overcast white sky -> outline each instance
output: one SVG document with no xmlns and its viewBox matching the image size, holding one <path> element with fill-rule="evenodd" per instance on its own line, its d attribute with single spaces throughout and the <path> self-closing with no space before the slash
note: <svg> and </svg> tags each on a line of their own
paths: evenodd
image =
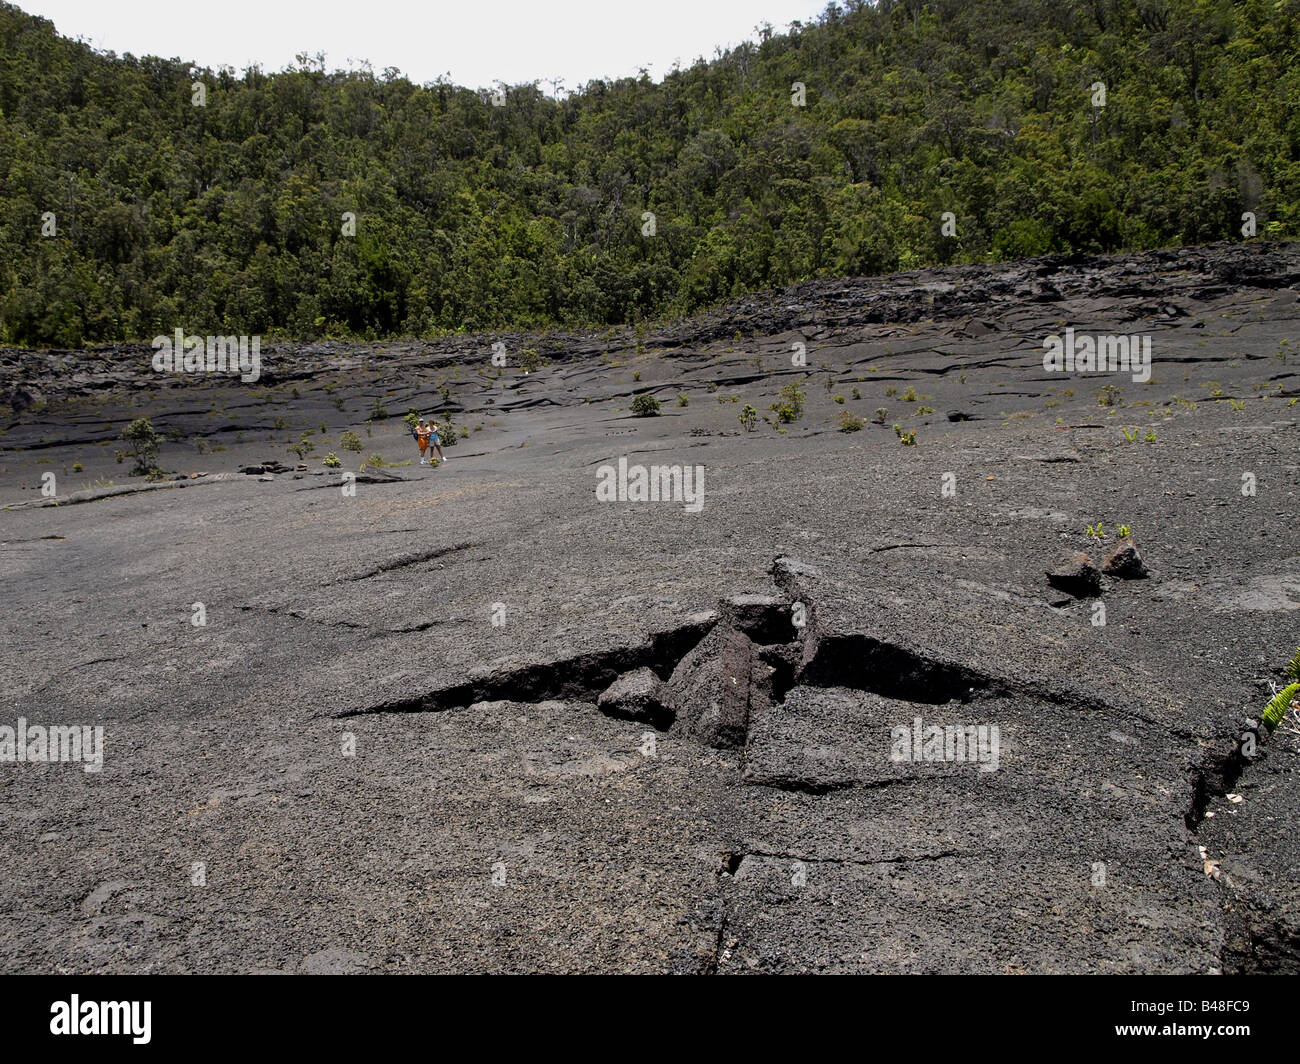
<svg viewBox="0 0 1300 1064">
<path fill-rule="evenodd" d="M 793 20 L 810 21 L 825 8 L 826 0 L 656 0 L 644 3 L 610 0 L 319 0 L 310 3 L 273 0 L 14 0 L 22 10 L 50 19 L 63 36 L 83 39 L 96 49 L 180 59 L 212 67 L 229 64 L 239 70 L 256 61 L 269 73 L 293 64 L 295 54 L 325 52 L 327 69 L 346 69 L 358 60 L 369 59 L 376 74 L 393 65 L 419 84 L 449 72 L 452 82 L 476 88 L 533 81 L 560 78 L 569 90 L 592 78 L 631 76 L 643 65 L 659 81 L 677 59 L 686 67 L 698 56 L 712 58 L 714 45 L 731 46 L 756 37 L 754 27 L 766 20 L 780 32 Z"/>
</svg>

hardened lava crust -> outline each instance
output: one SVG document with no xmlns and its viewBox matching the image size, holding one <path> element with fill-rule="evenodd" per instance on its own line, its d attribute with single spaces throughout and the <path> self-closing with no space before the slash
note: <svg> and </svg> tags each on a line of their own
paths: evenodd
<svg viewBox="0 0 1300 1064">
<path fill-rule="evenodd" d="M 1297 740 L 1287 727 L 1261 734 L 1260 714 L 1300 642 L 1300 374 L 1297 245 L 1252 242 L 1109 257 L 1068 256 L 802 285 L 636 332 L 504 334 L 379 343 L 261 341 L 258 380 L 217 373 L 156 373 L 149 344 L 80 351 L 0 351 L 0 618 L 5 632 L 0 795 L 0 969 L 10 972 L 1293 972 L 1300 969 Z M 1149 337 L 1152 363 L 1093 373 L 1045 368 L 1045 342 L 1068 334 L 1099 346 Z M 99 762 L 17 757 L 21 728 L 103 728 Z M 153 484 L 114 458 L 124 426 L 145 416 L 163 438 Z M 411 408 L 457 431 L 443 466 L 422 465 L 402 416 Z M 659 400 L 659 416 L 633 416 L 640 395 Z"/>
</svg>

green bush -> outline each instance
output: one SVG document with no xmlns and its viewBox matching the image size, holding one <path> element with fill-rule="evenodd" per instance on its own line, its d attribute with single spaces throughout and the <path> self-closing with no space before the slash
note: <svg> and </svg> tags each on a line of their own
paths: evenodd
<svg viewBox="0 0 1300 1064">
<path fill-rule="evenodd" d="M 778 400 L 771 404 L 769 408 L 775 412 L 779 423 L 788 423 L 798 420 L 802 415 L 806 394 L 797 382 L 789 382 L 780 389 Z"/>
<path fill-rule="evenodd" d="M 631 412 L 637 417 L 660 416 L 661 405 L 658 399 L 649 393 L 644 393 L 635 397 L 631 404 Z"/>
<path fill-rule="evenodd" d="M 158 449 L 162 441 L 148 417 L 134 419 L 122 432 L 119 438 L 128 445 L 126 450 L 118 453 L 118 462 L 122 461 L 123 456 L 133 458 L 135 463 L 131 471 L 132 476 L 147 476 L 156 471 Z"/>
</svg>

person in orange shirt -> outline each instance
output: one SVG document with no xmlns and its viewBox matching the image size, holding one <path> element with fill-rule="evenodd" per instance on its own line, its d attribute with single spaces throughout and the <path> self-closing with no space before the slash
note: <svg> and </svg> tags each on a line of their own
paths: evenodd
<svg viewBox="0 0 1300 1064">
<path fill-rule="evenodd" d="M 432 428 L 425 419 L 420 418 L 416 425 L 414 434 L 420 451 L 420 464 L 423 465 L 427 464 L 426 455 L 429 445 L 430 437 L 432 433 Z"/>
</svg>

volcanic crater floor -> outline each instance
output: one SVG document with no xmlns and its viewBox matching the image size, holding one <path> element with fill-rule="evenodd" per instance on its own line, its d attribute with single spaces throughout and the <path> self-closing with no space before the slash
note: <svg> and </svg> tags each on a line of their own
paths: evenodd
<svg viewBox="0 0 1300 1064">
<path fill-rule="evenodd" d="M 883 279 L 809 283 L 645 332 L 505 334 L 417 344 L 267 343 L 263 381 L 157 378 L 146 345 L 81 352 L 0 351 L 14 386 L 0 444 L 0 604 L 6 681 L 1 725 L 102 725 L 104 766 L 0 761 L 0 969 L 15 972 L 1293 972 L 1300 969 L 1297 736 L 1257 734 L 1261 711 L 1300 639 L 1300 356 L 1295 353 L 1300 250 L 1263 244 L 935 270 Z M 1152 336 L 1152 379 L 1046 372 L 1042 340 L 1065 329 Z M 598 500 L 598 471 L 618 461 L 704 467 L 702 504 Z M 1045 575 L 1081 550 L 1098 564 L 1120 544 L 1123 524 L 1149 571 L 1141 580 L 1102 574 L 1095 595 L 1064 592 Z M 149 486 L 112 460 L 116 434 L 144 415 L 166 436 L 159 463 L 175 479 Z M 441 467 L 418 466 L 400 414 L 413 407 L 466 430 Z M 806 392 L 800 419 L 742 427 L 745 404 L 764 415 L 792 381 Z M 631 417 L 630 401 L 647 392 L 662 400 L 661 417 Z M 945 736 L 944 757 L 921 756 L 927 728 Z M 513 356 L 532 345 L 542 365 L 525 376 Z M 301 463 L 286 451 L 308 431 L 315 444 Z M 361 455 L 339 448 L 344 429 L 364 439 Z M 513 355 L 499 374 L 490 359 L 497 340 Z"/>
</svg>

